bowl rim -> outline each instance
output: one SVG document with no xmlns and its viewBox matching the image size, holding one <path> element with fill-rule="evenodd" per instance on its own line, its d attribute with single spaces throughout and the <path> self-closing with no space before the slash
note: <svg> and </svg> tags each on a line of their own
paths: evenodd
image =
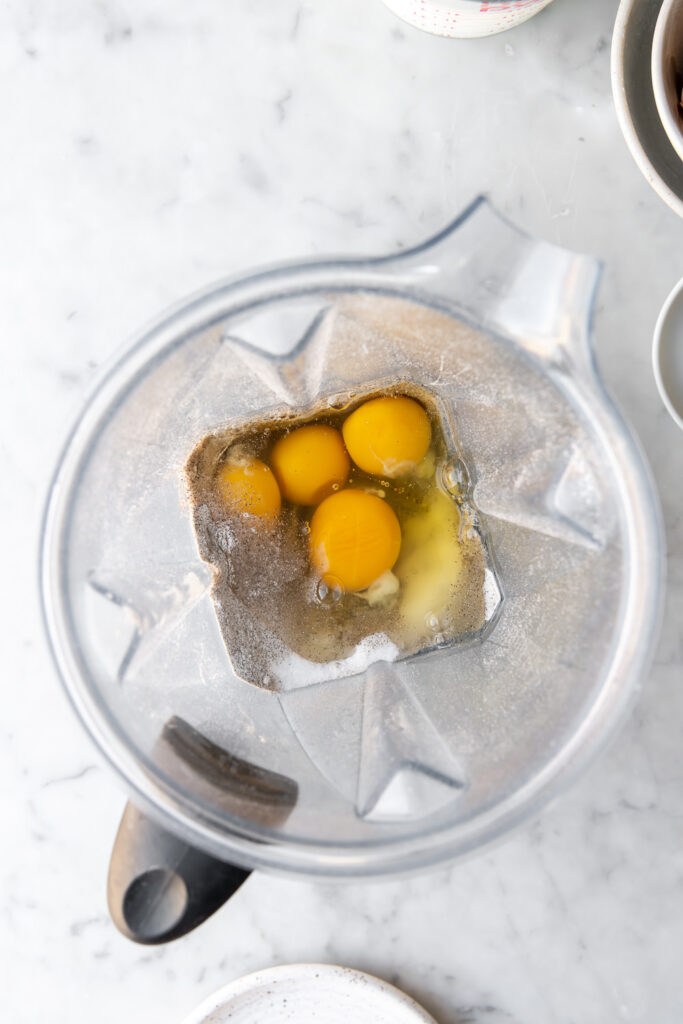
<svg viewBox="0 0 683 1024">
<path fill-rule="evenodd" d="M 678 427 L 683 431 L 683 417 L 675 408 L 669 396 L 669 391 L 663 377 L 661 366 L 661 345 L 664 326 L 672 309 L 679 297 L 683 296 L 683 278 L 681 278 L 672 289 L 659 312 L 653 335 L 652 354 L 652 362 L 655 381 L 661 398 L 671 417 Z"/>
<path fill-rule="evenodd" d="M 618 121 L 624 138 L 633 158 L 643 175 L 654 190 L 678 216 L 683 217 L 683 189 L 680 195 L 667 184 L 647 154 L 642 144 L 628 105 L 627 92 L 624 69 L 624 53 L 630 18 L 635 8 L 650 0 L 621 0 L 614 26 L 611 53 L 611 79 L 613 98 Z M 667 144 L 671 145 L 662 124 L 662 135 Z M 645 76 L 652 88 L 652 74 Z M 652 98 L 654 103 L 654 92 Z"/>
<path fill-rule="evenodd" d="M 394 1017 L 399 1016 L 404 1023 L 409 1019 L 415 1024 L 437 1024 L 426 1010 L 410 996 L 395 986 L 374 975 L 352 968 L 334 964 L 306 963 L 294 963 L 265 968 L 234 979 L 207 997 L 183 1020 L 182 1024 L 209 1024 L 217 1010 L 229 1009 L 229 1002 L 244 996 L 251 996 L 249 1005 L 257 1013 L 265 1009 L 258 997 L 259 990 L 264 990 L 269 1003 L 280 987 L 295 982 L 316 993 L 322 1007 L 330 988 L 348 988 L 352 992 L 357 991 L 360 982 L 363 1001 L 367 1002 L 367 1008 L 362 1010 L 362 1019 L 358 1024 L 369 1024 L 376 1019 L 375 1014 L 379 1009 Z"/>
</svg>

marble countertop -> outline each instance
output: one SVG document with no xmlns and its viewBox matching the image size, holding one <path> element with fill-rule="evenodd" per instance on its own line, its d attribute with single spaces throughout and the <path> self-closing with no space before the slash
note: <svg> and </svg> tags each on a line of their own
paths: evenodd
<svg viewBox="0 0 683 1024">
<path fill-rule="evenodd" d="M 378 0 L 68 0 L 9 0 L 0 11 L 0 65 L 3 69 L 0 183 L 0 414 L 1 418 L 4 712 L 0 720 L 3 842 L 0 846 L 0 1016 L 13 1024 L 142 1021 L 148 1024 L 176 1023 L 209 992 L 245 972 L 284 962 L 323 960 L 361 968 L 393 981 L 420 1000 L 441 1024 L 679 1024 L 683 1016 L 683 439 L 658 400 L 650 366 L 650 342 L 657 311 L 683 270 L 683 223 L 648 189 L 621 139 L 610 95 L 609 47 L 617 0 L 558 0 L 537 18 L 508 34 L 465 43 L 430 37 L 399 22 Z M 231 902 L 194 934 L 168 947 L 142 949 L 122 939 L 108 919 L 104 898 L 108 856 L 125 799 L 112 775 L 101 767 L 62 695 L 43 640 L 36 595 L 37 535 L 45 488 L 58 448 L 98 366 L 140 325 L 169 303 L 218 277 L 264 262 L 319 253 L 375 254 L 427 238 L 482 190 L 519 225 L 560 245 L 597 254 L 606 262 L 596 324 L 597 359 L 608 384 L 642 439 L 660 488 L 668 536 L 668 599 L 662 636 L 644 696 L 616 741 L 575 786 L 532 824 L 467 862 L 400 882 L 335 887 L 254 874 Z"/>
</svg>

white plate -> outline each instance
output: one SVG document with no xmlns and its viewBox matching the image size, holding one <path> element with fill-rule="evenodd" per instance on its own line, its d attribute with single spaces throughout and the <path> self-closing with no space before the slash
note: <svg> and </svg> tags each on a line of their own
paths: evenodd
<svg viewBox="0 0 683 1024">
<path fill-rule="evenodd" d="M 396 988 L 368 974 L 337 966 L 309 964 L 279 966 L 235 980 L 209 997 L 186 1018 L 183 1024 L 298 1024 L 437 1024 L 416 1002 Z"/>
</svg>

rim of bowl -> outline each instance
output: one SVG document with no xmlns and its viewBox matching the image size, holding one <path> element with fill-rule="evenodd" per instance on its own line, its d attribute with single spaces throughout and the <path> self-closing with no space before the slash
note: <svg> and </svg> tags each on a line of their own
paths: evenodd
<svg viewBox="0 0 683 1024">
<path fill-rule="evenodd" d="M 683 430 L 683 417 L 675 408 L 669 396 L 669 392 L 664 382 L 660 364 L 662 335 L 664 326 L 673 307 L 678 299 L 683 293 L 683 278 L 681 278 L 670 292 L 658 316 L 653 335 L 652 356 L 653 372 L 658 390 L 665 407 L 678 427 Z"/>
<path fill-rule="evenodd" d="M 207 997 L 183 1020 L 182 1024 L 208 1024 L 216 1012 L 228 1008 L 228 1002 L 266 986 L 274 989 L 282 983 L 294 981 L 311 984 L 320 992 L 321 1001 L 325 996 L 326 982 L 341 981 L 356 986 L 361 982 L 364 993 L 369 993 L 369 1013 L 365 1024 L 372 1019 L 372 1004 L 380 1000 L 387 1010 L 402 1011 L 403 1016 L 410 1015 L 416 1024 L 437 1024 L 426 1010 L 410 996 L 394 985 L 366 972 L 334 964 L 296 963 L 275 966 L 244 975 L 223 986 Z"/>
<path fill-rule="evenodd" d="M 629 150 L 641 172 L 654 190 L 679 216 L 683 217 L 683 191 L 681 196 L 667 184 L 647 154 L 642 144 L 628 105 L 624 72 L 624 51 L 629 20 L 634 10 L 643 0 L 621 0 L 614 27 L 611 55 L 611 78 L 613 98 L 620 127 Z M 663 136 L 670 145 L 667 135 L 662 125 Z M 650 82 L 652 76 L 646 76 Z"/>
<path fill-rule="evenodd" d="M 683 0 L 664 0 L 656 23 L 652 47 L 651 62 L 653 90 L 659 115 L 668 137 L 682 161 L 683 159 L 683 126 L 679 118 L 674 117 L 666 84 L 666 70 L 664 66 L 666 60 L 665 45 L 668 40 L 672 22 L 675 16 L 683 14 Z M 681 19 L 681 32 L 680 45 L 683 50 L 683 19 Z"/>
</svg>

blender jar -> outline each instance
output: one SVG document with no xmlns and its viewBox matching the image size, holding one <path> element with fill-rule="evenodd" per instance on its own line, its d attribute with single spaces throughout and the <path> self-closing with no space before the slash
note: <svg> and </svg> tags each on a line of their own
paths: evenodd
<svg viewBox="0 0 683 1024">
<path fill-rule="evenodd" d="M 42 539 L 42 595 L 45 620 L 55 662 L 77 714 L 140 808 L 127 812 L 127 847 L 148 828 L 147 838 L 127 866 L 152 858 L 160 888 L 167 894 L 189 846 L 197 851 L 199 876 L 215 861 L 229 874 L 214 881 L 228 890 L 244 876 L 229 864 L 340 878 L 383 875 L 422 868 L 478 848 L 536 811 L 596 753 L 632 702 L 645 673 L 659 618 L 663 575 L 662 532 L 657 496 L 638 444 L 608 397 L 595 369 L 589 328 L 599 269 L 596 261 L 529 238 L 479 198 L 446 230 L 416 249 L 377 259 L 326 260 L 275 267 L 219 284 L 176 308 L 142 333 L 103 375 L 67 442 L 50 490 Z M 409 380 L 430 389 L 449 412 L 489 543 L 496 585 L 490 627 L 475 642 L 392 662 L 379 660 L 328 679 L 305 676 L 274 691 L 251 686 L 233 672 L 213 609 L 211 568 L 199 557 L 182 470 L 196 442 L 223 423 L 286 405 L 297 410 L 321 398 L 383 380 Z M 170 868 L 154 843 L 165 831 L 176 845 Z M 143 941 L 172 936 L 175 910 L 166 918 Z"/>
</svg>

